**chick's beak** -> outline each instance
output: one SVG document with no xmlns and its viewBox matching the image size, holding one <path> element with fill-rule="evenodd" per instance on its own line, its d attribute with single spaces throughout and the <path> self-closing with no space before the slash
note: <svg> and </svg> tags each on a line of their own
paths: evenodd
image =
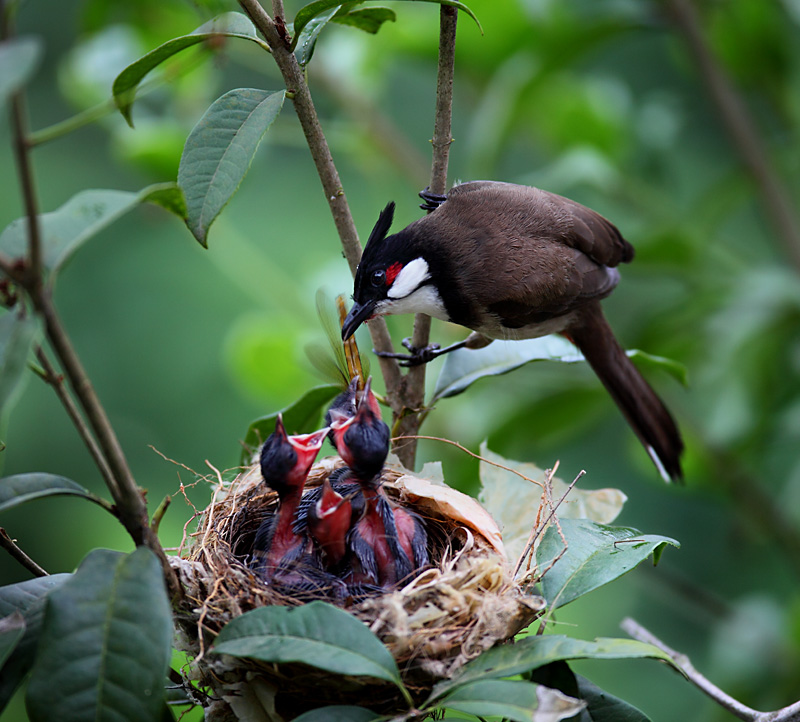
<svg viewBox="0 0 800 722">
<path fill-rule="evenodd" d="M 360 325 L 373 316 L 376 303 L 375 301 L 369 301 L 361 305 L 355 301 L 342 325 L 342 339 L 345 341 L 350 338 Z"/>
</svg>

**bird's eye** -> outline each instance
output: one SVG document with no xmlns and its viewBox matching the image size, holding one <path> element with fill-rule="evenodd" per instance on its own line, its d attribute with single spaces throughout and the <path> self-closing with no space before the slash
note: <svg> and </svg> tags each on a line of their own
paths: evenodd
<svg viewBox="0 0 800 722">
<path fill-rule="evenodd" d="M 386 279 L 386 274 L 385 270 L 377 270 L 372 273 L 371 278 L 371 282 L 373 286 L 378 287 L 385 285 Z"/>
</svg>

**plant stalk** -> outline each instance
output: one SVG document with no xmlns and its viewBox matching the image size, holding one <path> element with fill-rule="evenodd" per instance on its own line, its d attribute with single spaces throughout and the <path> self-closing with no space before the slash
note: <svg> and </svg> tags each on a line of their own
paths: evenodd
<svg viewBox="0 0 800 722">
<path fill-rule="evenodd" d="M 452 105 L 457 17 L 457 11 L 454 7 L 442 5 L 440 9 L 440 31 L 436 102 L 432 148 L 432 162 L 430 184 L 430 191 L 441 196 L 447 189 L 447 174 L 450 146 L 452 142 Z M 394 436 L 412 437 L 394 448 L 402 464 L 410 469 L 414 469 L 417 444 L 416 437 L 424 417 L 425 381 L 427 364 L 421 364 L 410 369 L 404 378 L 405 394 L 408 412 L 399 419 L 394 430 Z M 430 336 L 431 318 L 421 313 L 415 315 L 412 343 L 413 348 L 422 348 L 428 345 Z"/>
<path fill-rule="evenodd" d="M 293 103 L 315 165 L 351 272 L 355 274 L 362 250 L 358 235 L 340 179 L 315 109 L 303 70 L 290 50 L 285 33 L 282 3 L 274 2 L 276 20 L 272 19 L 257 0 L 239 0 L 239 4 L 263 35 L 270 47 Z M 406 405 L 401 396 L 402 376 L 397 360 L 378 357 L 379 363 L 385 381 L 387 398 L 395 416 L 399 416 Z M 384 320 L 377 318 L 368 323 L 374 347 L 378 350 L 392 351 L 392 342 Z"/>
</svg>

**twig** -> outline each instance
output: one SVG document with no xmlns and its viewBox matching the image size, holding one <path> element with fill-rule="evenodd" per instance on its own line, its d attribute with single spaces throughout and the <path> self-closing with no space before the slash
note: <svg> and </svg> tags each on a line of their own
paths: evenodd
<svg viewBox="0 0 800 722">
<path fill-rule="evenodd" d="M 544 484 L 537 480 L 528 477 L 514 468 L 504 465 L 481 456 L 471 451 L 457 442 L 442 437 L 438 437 L 422 435 L 417 435 L 413 438 L 420 439 L 438 441 L 452 445 L 474 458 L 516 475 L 524 480 L 544 488 Z M 411 438 L 407 436 L 393 436 L 392 441 Z"/>
<path fill-rule="evenodd" d="M 564 493 L 555 504 L 552 505 L 550 513 L 546 519 L 537 528 L 520 556 L 514 572 L 514 578 L 518 574 L 523 563 L 528 554 L 535 545 L 538 538 L 547 528 L 550 522 L 555 516 L 558 509 L 579 480 L 586 474 L 586 470 L 581 470 L 575 478 L 568 486 Z M 539 576 L 543 576 L 561 557 L 566 550 L 567 545 L 562 532 L 562 538 L 566 544 L 563 550 Z M 557 469 L 556 465 L 547 475 L 547 485 L 552 489 L 552 479 Z"/>
<path fill-rule="evenodd" d="M 452 140 L 451 126 L 457 16 L 457 9 L 451 6 L 442 5 L 440 9 L 440 31 L 436 102 L 432 143 L 431 192 L 441 195 L 446 192 L 449 151 Z M 423 420 L 426 364 L 421 364 L 409 369 L 404 381 L 408 408 L 410 412 L 398 420 L 396 431 L 399 436 L 415 436 Z M 431 321 L 430 316 L 419 313 L 415 315 L 411 346 L 422 349 L 429 344 Z M 416 439 L 394 449 L 402 463 L 409 468 L 414 468 L 416 453 Z"/>
<path fill-rule="evenodd" d="M 63 382 L 63 376 L 58 375 L 43 350 L 40 346 L 35 353 L 44 372 L 41 376 L 45 382 L 52 386 L 81 438 L 84 442 L 88 450 L 112 494 L 116 498 L 118 491 L 116 482 L 104 456 Z"/>
<path fill-rule="evenodd" d="M 17 561 L 26 569 L 38 577 L 48 576 L 48 572 L 41 567 L 33 560 L 21 549 L 17 545 L 13 539 L 9 536 L 4 528 L 0 528 L 0 546 L 4 549 Z"/>
<path fill-rule="evenodd" d="M 690 682 L 725 709 L 740 719 L 757 722 L 797 722 L 800 718 L 800 701 L 776 711 L 768 712 L 760 712 L 741 703 L 714 685 L 694 667 L 687 655 L 673 650 L 658 638 L 631 618 L 625 618 L 621 624 L 621 628 L 633 638 L 640 641 L 651 644 L 667 654 L 673 661 L 676 667 L 681 670 Z"/>
<path fill-rule="evenodd" d="M 684 36 L 697 65 L 702 79 L 719 111 L 722 121 L 737 150 L 756 183 L 769 219 L 796 270 L 800 272 L 800 224 L 787 190 L 770 165 L 767 153 L 748 108 L 742 100 L 728 75 L 709 47 L 691 0 L 665 0 L 667 5 Z"/>
</svg>

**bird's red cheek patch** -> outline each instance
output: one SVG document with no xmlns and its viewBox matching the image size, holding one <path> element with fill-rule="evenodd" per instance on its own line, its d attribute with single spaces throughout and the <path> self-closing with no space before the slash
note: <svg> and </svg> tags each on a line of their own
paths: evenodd
<svg viewBox="0 0 800 722">
<path fill-rule="evenodd" d="M 391 286 L 403 267 L 401 263 L 395 262 L 386 269 L 386 285 Z"/>
</svg>

